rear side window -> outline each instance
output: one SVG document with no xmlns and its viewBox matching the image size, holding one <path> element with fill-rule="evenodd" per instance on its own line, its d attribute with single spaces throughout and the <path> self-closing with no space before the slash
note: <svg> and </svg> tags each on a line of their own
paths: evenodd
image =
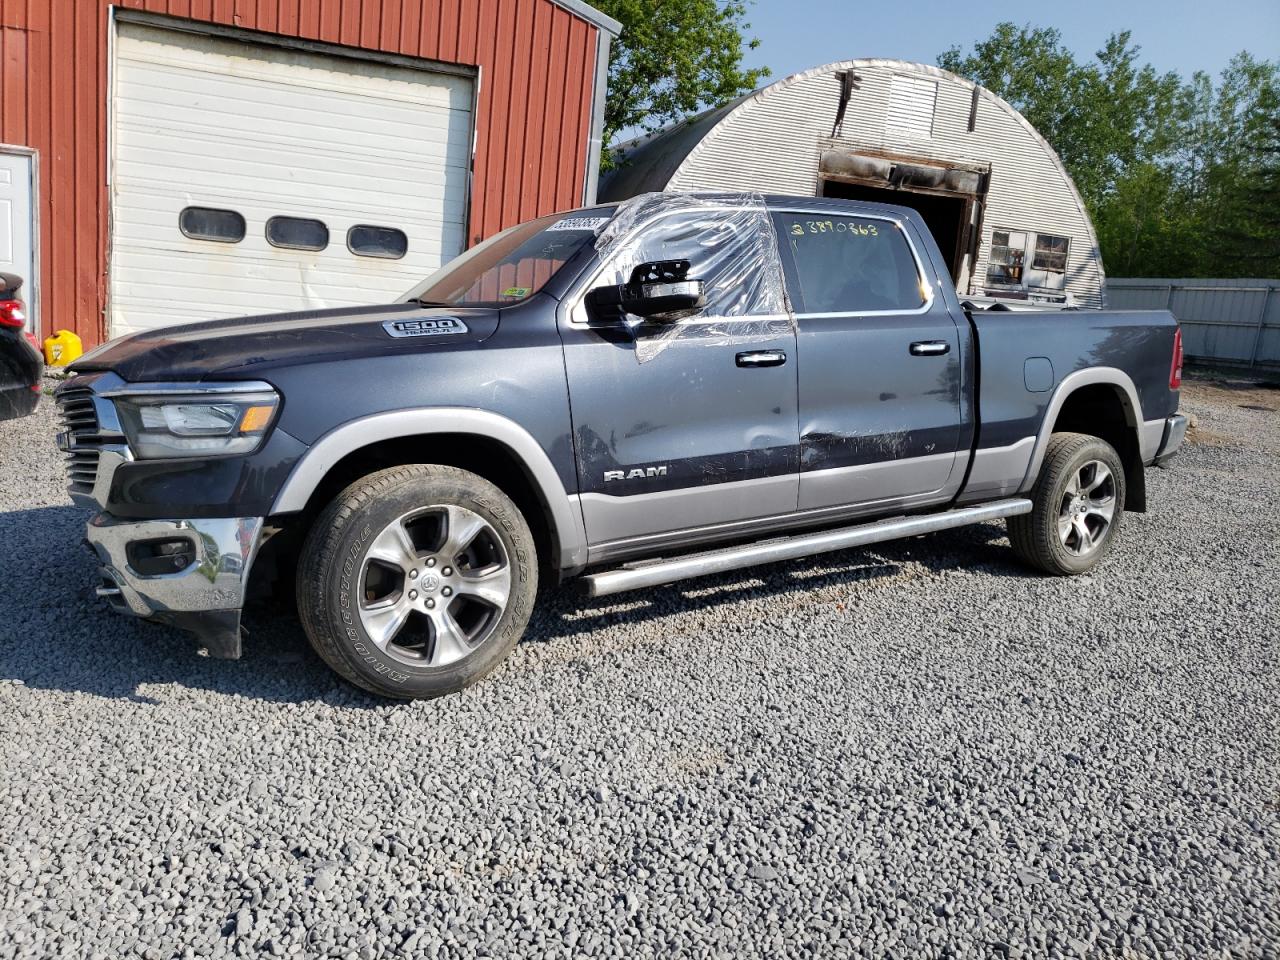
<svg viewBox="0 0 1280 960">
<path fill-rule="evenodd" d="M 273 216 L 266 222 L 266 238 L 270 244 L 277 247 L 300 250 L 317 251 L 325 249 L 329 241 L 329 232 L 327 226 L 319 220 L 284 216 Z"/>
<path fill-rule="evenodd" d="M 351 253 L 360 256 L 391 259 L 400 259 L 406 255 L 408 243 L 406 234 L 399 229 L 388 227 L 368 225 L 358 225 L 350 228 L 347 234 L 347 246 Z"/>
<path fill-rule="evenodd" d="M 889 221 L 808 213 L 780 213 L 775 216 L 780 242 L 789 248 L 795 266 L 804 313 L 853 313 L 917 310 L 925 303 L 920 274 L 906 238 L 898 227 Z"/>
<path fill-rule="evenodd" d="M 179 215 L 179 228 L 185 236 L 195 239 L 227 243 L 235 243 L 244 239 L 246 232 L 246 221 L 240 213 L 231 210 L 190 206 L 183 209 Z"/>
</svg>

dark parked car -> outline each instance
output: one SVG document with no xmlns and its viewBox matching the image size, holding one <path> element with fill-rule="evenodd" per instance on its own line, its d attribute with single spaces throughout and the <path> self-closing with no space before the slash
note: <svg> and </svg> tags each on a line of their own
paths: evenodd
<svg viewBox="0 0 1280 960">
<path fill-rule="evenodd" d="M 899 207 L 816 198 L 659 195 L 537 219 L 504 232 L 459 257 L 396 304 L 214 321 L 131 335 L 84 356 L 59 392 L 74 497 L 98 508 L 87 534 L 101 561 L 101 592 L 119 611 L 192 629 L 214 656 L 239 656 L 241 611 L 249 584 L 291 583 L 302 623 L 320 657 L 351 682 L 388 697 L 423 697 L 454 691 L 484 676 L 511 651 L 529 621 L 539 582 L 575 579 L 593 596 L 1004 517 L 1017 556 L 1045 573 L 1068 576 L 1094 569 L 1115 542 L 1124 512 L 1146 509 L 1145 467 L 1169 459 L 1182 444 L 1180 331 L 1168 311 L 985 311 L 959 301 L 942 257 L 918 213 Z"/>
<path fill-rule="evenodd" d="M 23 282 L 21 278 L 7 273 L 0 273 L 0 421 L 28 415 L 36 409 L 40 396 L 44 362 L 38 344 L 32 335 L 26 331 L 26 315 L 25 306 L 19 295 Z"/>
</svg>

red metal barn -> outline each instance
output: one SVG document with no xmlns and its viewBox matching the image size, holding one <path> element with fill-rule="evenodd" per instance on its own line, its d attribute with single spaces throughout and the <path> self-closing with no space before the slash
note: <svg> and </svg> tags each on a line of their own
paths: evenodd
<svg viewBox="0 0 1280 960">
<path fill-rule="evenodd" d="M 34 327 L 42 336 L 65 327 L 91 344 L 139 329 L 211 317 L 390 300 L 466 247 L 520 220 L 594 201 L 609 47 L 619 24 L 579 0 L 122 0 L 0 0 L 0 270 L 23 274 Z"/>
</svg>

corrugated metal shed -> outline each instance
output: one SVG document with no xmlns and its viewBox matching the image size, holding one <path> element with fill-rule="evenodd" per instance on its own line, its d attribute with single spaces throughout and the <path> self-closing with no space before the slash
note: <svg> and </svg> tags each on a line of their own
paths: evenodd
<svg viewBox="0 0 1280 960">
<path fill-rule="evenodd" d="M 993 231 L 1020 231 L 1030 237 L 1027 264 L 1029 269 L 1036 235 L 1063 236 L 1071 240 L 1062 284 L 1078 305 L 1101 306 L 1104 301 L 1104 276 L 1096 236 L 1081 197 L 1053 149 L 1014 108 L 989 91 L 937 67 L 887 59 L 856 59 L 825 65 L 785 78 L 720 109 L 620 147 L 621 167 L 601 180 L 601 199 L 617 199 L 643 192 L 742 189 L 793 195 L 822 195 L 826 175 L 821 163 L 824 153 L 853 156 L 866 163 L 884 157 L 885 170 L 904 162 L 990 172 L 981 205 L 975 256 L 966 261 L 962 288 L 972 295 L 983 294 Z M 849 101 L 837 129 L 845 73 L 853 73 Z M 909 193 L 909 184 L 894 187 Z"/>
<path fill-rule="evenodd" d="M 603 94 L 603 65 L 598 60 L 617 24 L 578 0 L 119 0 L 115 7 L 385 54 L 477 66 L 480 77 L 468 238 L 472 243 L 509 225 L 543 213 L 579 205 L 595 186 L 589 148 L 599 129 L 592 115 L 597 93 Z M 107 0 L 2 0 L 0 16 L 0 143 L 34 147 L 40 154 L 41 280 L 45 333 L 56 327 L 74 330 L 91 345 L 102 336 L 108 263 L 107 138 L 112 6 Z"/>
</svg>

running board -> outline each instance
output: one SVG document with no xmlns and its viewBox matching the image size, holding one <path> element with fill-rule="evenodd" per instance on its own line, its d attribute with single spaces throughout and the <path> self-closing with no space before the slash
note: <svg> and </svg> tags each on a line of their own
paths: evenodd
<svg viewBox="0 0 1280 960">
<path fill-rule="evenodd" d="M 1033 510 L 1032 500 L 1015 498 L 933 514 L 894 518 L 855 526 L 798 535 L 678 557 L 635 564 L 586 576 L 583 581 L 587 595 L 596 597 L 769 563 L 923 534 L 1029 513 Z"/>
</svg>

